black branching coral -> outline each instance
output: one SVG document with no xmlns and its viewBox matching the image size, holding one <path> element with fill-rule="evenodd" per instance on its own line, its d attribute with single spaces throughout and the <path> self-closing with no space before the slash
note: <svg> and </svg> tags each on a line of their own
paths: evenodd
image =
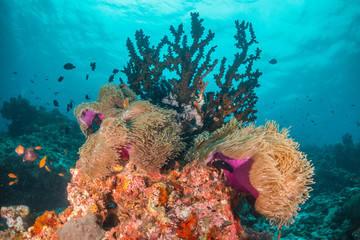
<svg viewBox="0 0 360 240">
<path fill-rule="evenodd" d="M 225 56 L 221 61 L 218 72 L 212 76 L 220 90 L 213 92 L 204 92 L 208 82 L 204 78 L 211 79 L 209 75 L 214 69 L 219 60 L 211 60 L 211 55 L 215 50 L 217 46 L 209 46 L 215 35 L 210 29 L 206 34 L 198 13 L 191 13 L 191 40 L 185 33 L 182 23 L 177 28 L 170 26 L 171 39 L 165 35 L 157 46 L 150 46 L 149 37 L 141 30 L 136 31 L 135 38 L 135 44 L 128 38 L 127 43 L 130 60 L 122 71 L 126 74 L 131 89 L 143 99 L 148 100 L 163 107 L 172 108 L 177 111 L 177 120 L 186 132 L 200 132 L 204 130 L 212 131 L 223 125 L 226 117 L 234 116 L 238 121 L 249 122 L 255 120 L 255 106 L 257 99 L 254 89 L 259 86 L 258 79 L 261 75 L 258 69 L 253 70 L 254 61 L 260 59 L 260 49 L 256 48 L 254 53 L 250 52 L 254 44 L 258 43 L 251 23 L 236 21 L 235 45 L 239 51 L 235 55 L 233 63 L 227 66 Z"/>
</svg>

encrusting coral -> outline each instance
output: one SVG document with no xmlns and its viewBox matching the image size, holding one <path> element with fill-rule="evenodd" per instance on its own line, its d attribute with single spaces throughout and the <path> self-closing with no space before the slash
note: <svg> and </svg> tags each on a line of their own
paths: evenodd
<svg viewBox="0 0 360 240">
<path fill-rule="evenodd" d="M 115 166 L 119 165 L 123 166 L 128 161 L 132 162 L 138 168 L 148 171 L 158 171 L 168 160 L 177 156 L 184 146 L 181 140 L 180 132 L 180 128 L 175 121 L 175 111 L 169 110 L 161 109 L 145 101 L 138 101 L 134 98 L 129 99 L 128 105 L 124 104 L 126 95 L 123 93 L 123 89 L 128 87 L 119 87 L 113 84 L 103 86 L 100 90 L 98 100 L 94 102 L 82 104 L 76 107 L 74 112 L 77 117 L 82 130 L 88 138 L 80 150 L 80 158 L 77 165 L 83 172 L 92 177 L 102 177 L 110 174 Z M 128 96 L 133 96 L 130 89 L 127 90 Z M 94 124 L 98 126 L 98 131 L 94 132 Z"/>
<path fill-rule="evenodd" d="M 189 150 L 187 157 L 190 160 L 196 160 L 211 166 L 213 162 L 220 161 L 213 165 L 218 167 L 220 163 L 224 164 L 221 168 L 225 169 L 228 184 L 234 188 L 242 192 L 249 193 L 256 199 L 254 206 L 255 210 L 269 219 L 270 223 L 279 227 L 293 222 L 293 217 L 297 217 L 298 205 L 304 203 L 309 197 L 310 185 L 314 183 L 312 178 L 314 169 L 303 153 L 298 150 L 299 145 L 289 137 L 287 128 L 279 131 L 279 127 L 273 122 L 268 122 L 263 126 L 255 128 L 254 125 L 245 126 L 232 118 L 226 125 L 210 134 L 206 131 L 196 138 L 193 148 Z"/>
<path fill-rule="evenodd" d="M 7 224 L 9 230 L 13 230 L 16 232 L 21 232 L 27 229 L 29 222 L 30 218 L 29 214 L 30 212 L 29 207 L 28 207 L 24 205 L 20 205 L 18 206 L 14 206 L 4 207 L 6 206 L 1 207 L 1 217 L 6 220 L 6 224 Z"/>
</svg>

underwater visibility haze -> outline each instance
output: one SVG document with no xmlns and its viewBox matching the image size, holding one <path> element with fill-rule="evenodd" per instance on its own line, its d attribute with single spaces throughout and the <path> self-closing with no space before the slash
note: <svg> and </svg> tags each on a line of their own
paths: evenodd
<svg viewBox="0 0 360 240">
<path fill-rule="evenodd" d="M 90 1 L 47 0 L 13 1 L 0 0 L 0 133 L 0 204 L 1 210 L 0 239 L 337 239 L 360 239 L 360 2 L 355 0 L 303 0 L 157 1 L 153 0 L 123 1 L 108 0 Z"/>
</svg>

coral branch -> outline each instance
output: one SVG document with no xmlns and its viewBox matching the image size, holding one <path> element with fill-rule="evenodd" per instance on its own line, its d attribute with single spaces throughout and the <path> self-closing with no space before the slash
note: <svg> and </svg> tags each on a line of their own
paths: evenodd
<svg viewBox="0 0 360 240">
<path fill-rule="evenodd" d="M 181 23 L 177 28 L 170 26 L 170 32 L 173 37 L 172 41 L 165 35 L 157 46 L 150 47 L 149 37 L 144 34 L 142 30 L 137 31 L 135 35 L 136 47 L 129 38 L 127 43 L 130 59 L 123 71 L 127 76 L 131 88 L 144 99 L 161 106 L 175 109 L 178 114 L 177 120 L 186 132 L 199 132 L 203 130 L 208 130 L 212 131 L 219 127 L 225 122 L 225 118 L 234 115 L 236 119 L 248 122 L 256 119 L 254 107 L 257 101 L 254 89 L 259 86 L 258 79 L 262 74 L 257 70 L 253 70 L 254 61 L 260 59 L 261 50 L 256 49 L 254 54 L 248 54 L 252 45 L 257 43 L 253 28 L 250 23 L 235 21 L 237 31 L 235 37 L 235 46 L 241 51 L 235 54 L 234 62 L 226 68 L 226 58 L 222 59 L 218 74 L 214 74 L 214 79 L 220 90 L 216 92 L 204 92 L 208 83 L 204 80 L 214 69 L 219 60 L 211 60 L 211 55 L 215 50 L 217 46 L 209 46 L 215 35 L 210 29 L 205 36 L 205 29 L 202 24 L 203 22 L 198 13 L 191 13 L 191 33 L 192 43 L 189 44 L 188 38 Z M 164 70 L 170 71 L 173 77 L 169 78 L 164 74 Z M 245 73 L 240 73 L 238 69 L 245 69 Z M 161 58 L 160 52 L 166 52 Z"/>
</svg>

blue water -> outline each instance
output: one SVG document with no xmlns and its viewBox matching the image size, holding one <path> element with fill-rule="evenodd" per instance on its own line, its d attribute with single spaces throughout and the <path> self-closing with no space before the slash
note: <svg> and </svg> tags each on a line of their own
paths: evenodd
<svg viewBox="0 0 360 240">
<path fill-rule="evenodd" d="M 80 0 L 76 1 L 46 0 L 16 1 L 0 0 L 0 82 L 0 106 L 11 97 L 21 95 L 30 100 L 32 104 L 50 109 L 54 108 L 52 101 L 58 99 L 60 111 L 72 117 L 70 112 L 66 113 L 66 106 L 71 99 L 77 104 L 87 101 L 84 96 L 87 94 L 94 100 L 100 87 L 107 83 L 114 67 L 121 70 L 128 60 L 128 54 L 125 44 L 128 36 L 133 40 L 135 31 L 141 28 L 150 38 L 151 44 L 157 44 L 163 35 L 170 35 L 169 26 L 183 23 L 188 35 L 190 24 L 190 12 L 199 12 L 206 29 L 211 29 L 215 34 L 213 45 L 219 45 L 212 59 L 227 56 L 229 64 L 236 50 L 233 37 L 235 33 L 235 20 L 245 20 L 252 23 L 259 43 L 258 47 L 262 50 L 261 59 L 255 63 L 255 68 L 259 68 L 263 73 L 259 80 L 261 86 L 256 90 L 259 98 L 257 105 L 257 124 L 263 124 L 265 120 L 275 120 L 282 126 L 291 127 L 291 134 L 294 139 L 302 144 L 333 144 L 341 141 L 341 136 L 348 132 L 352 135 L 354 142 L 360 141 L 360 99 L 358 95 L 360 87 L 360 33 L 358 27 L 360 23 L 360 1 L 356 0 L 343 1 L 339 0 L 289 0 L 207 1 L 118 1 L 113 0 L 93 1 Z M 0 131 L 5 131 L 8 123 L 5 119 L 0 119 Z M 72 70 L 64 70 L 63 65 L 68 62 L 72 63 L 77 67 Z M 89 62 L 96 62 L 96 71 L 91 71 Z M 118 73 L 114 83 L 118 83 L 118 75 L 126 80 L 124 73 Z M 277 64 L 268 64 L 273 57 L 277 60 Z M 61 75 L 64 79 L 60 84 L 57 80 Z M 216 87 L 211 82 L 207 90 Z M 85 75 L 89 73 L 89 80 L 85 80 Z"/>
</svg>

